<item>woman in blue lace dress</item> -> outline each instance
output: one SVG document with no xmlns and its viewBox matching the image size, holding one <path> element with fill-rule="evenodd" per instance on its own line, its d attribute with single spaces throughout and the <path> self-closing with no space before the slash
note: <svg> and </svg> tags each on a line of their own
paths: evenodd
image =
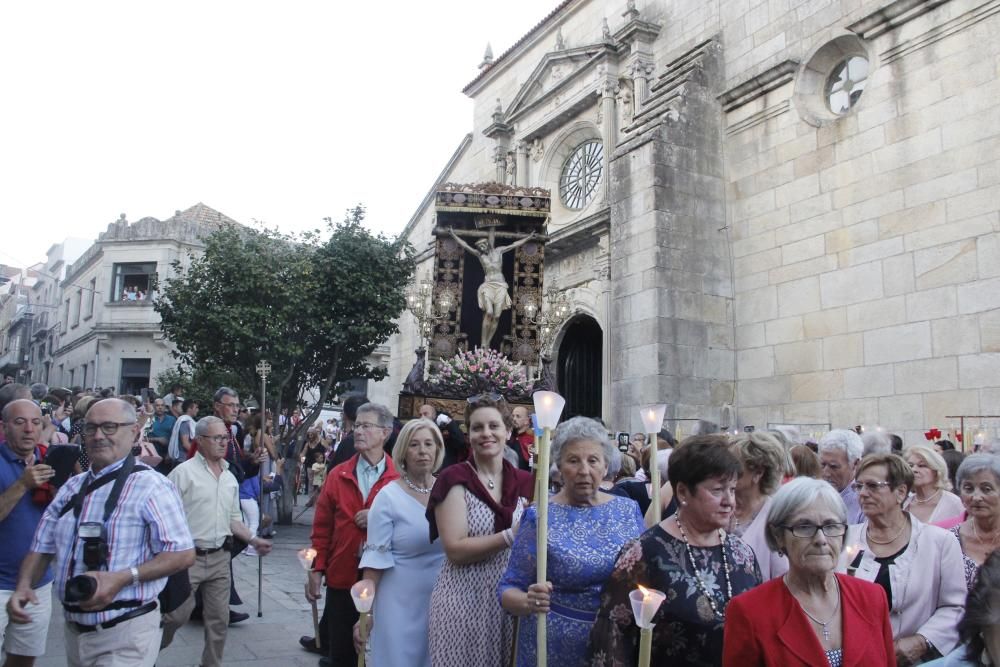
<svg viewBox="0 0 1000 667">
<path fill-rule="evenodd" d="M 613 569 L 616 556 L 622 545 L 642 532 L 643 521 L 636 501 L 600 492 L 599 487 L 615 449 L 607 438 L 606 429 L 593 419 L 576 417 L 560 425 L 553 438 L 552 457 L 565 481 L 562 489 L 549 500 L 548 583 L 536 584 L 537 542 L 537 514 L 534 505 L 526 510 L 516 536 L 507 569 L 497 587 L 503 609 L 521 618 L 517 646 L 517 666 L 532 667 L 536 664 L 536 620 L 539 613 L 547 613 L 547 656 L 550 667 L 579 667 L 583 663 L 587 639 L 598 608 L 601 588 Z"/>
</svg>

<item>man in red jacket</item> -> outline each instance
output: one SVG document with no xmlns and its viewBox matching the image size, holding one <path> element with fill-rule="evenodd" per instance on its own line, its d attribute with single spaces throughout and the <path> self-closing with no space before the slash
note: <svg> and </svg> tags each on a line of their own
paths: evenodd
<svg viewBox="0 0 1000 667">
<path fill-rule="evenodd" d="M 356 664 L 357 657 L 353 644 L 353 627 L 358 618 L 349 589 L 359 578 L 358 568 L 362 549 L 366 538 L 368 512 L 375 497 L 382 488 L 400 476 L 382 446 L 392 431 L 394 416 L 384 405 L 368 403 L 358 408 L 353 432 L 356 455 L 338 465 L 330 472 L 317 500 L 311 537 L 312 546 L 316 553 L 305 596 L 310 602 L 320 598 L 322 580 L 326 579 L 326 610 L 329 620 L 325 645 L 332 664 L 338 666 Z"/>
</svg>

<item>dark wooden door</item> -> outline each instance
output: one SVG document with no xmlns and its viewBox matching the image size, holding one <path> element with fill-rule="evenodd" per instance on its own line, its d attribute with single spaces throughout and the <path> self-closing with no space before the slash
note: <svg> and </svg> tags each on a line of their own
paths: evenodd
<svg viewBox="0 0 1000 667">
<path fill-rule="evenodd" d="M 563 412 L 563 419 L 581 415 L 601 419 L 602 389 L 602 331 L 596 321 L 588 316 L 579 316 L 568 325 L 559 348 L 557 378 L 559 392 L 566 398 L 566 405 Z"/>
</svg>

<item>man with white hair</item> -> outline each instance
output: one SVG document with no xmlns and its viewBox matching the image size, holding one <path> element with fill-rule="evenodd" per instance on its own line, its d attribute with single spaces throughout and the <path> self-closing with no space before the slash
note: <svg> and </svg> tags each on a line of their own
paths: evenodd
<svg viewBox="0 0 1000 667">
<path fill-rule="evenodd" d="M 862 436 L 863 448 L 863 456 L 867 456 L 871 454 L 888 454 L 892 453 L 892 442 L 890 436 L 884 431 L 879 429 L 865 431 Z"/>
<path fill-rule="evenodd" d="M 849 523 L 861 523 L 864 519 L 857 494 L 851 486 L 858 464 L 864 452 L 864 444 L 860 436 L 853 430 L 835 429 L 825 435 L 818 444 L 822 478 L 833 486 L 841 495 L 846 506 Z"/>
</svg>

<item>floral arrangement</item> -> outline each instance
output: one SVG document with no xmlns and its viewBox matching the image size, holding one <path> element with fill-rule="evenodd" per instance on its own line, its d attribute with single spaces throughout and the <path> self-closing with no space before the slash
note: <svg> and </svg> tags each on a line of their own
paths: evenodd
<svg viewBox="0 0 1000 667">
<path fill-rule="evenodd" d="M 441 360 L 429 373 L 428 383 L 441 393 L 463 397 L 488 392 L 499 393 L 508 399 L 525 396 L 530 392 L 532 384 L 527 375 L 525 367 L 519 362 L 515 362 L 493 349 L 476 347 L 474 350 L 461 352 L 450 358 Z"/>
</svg>

